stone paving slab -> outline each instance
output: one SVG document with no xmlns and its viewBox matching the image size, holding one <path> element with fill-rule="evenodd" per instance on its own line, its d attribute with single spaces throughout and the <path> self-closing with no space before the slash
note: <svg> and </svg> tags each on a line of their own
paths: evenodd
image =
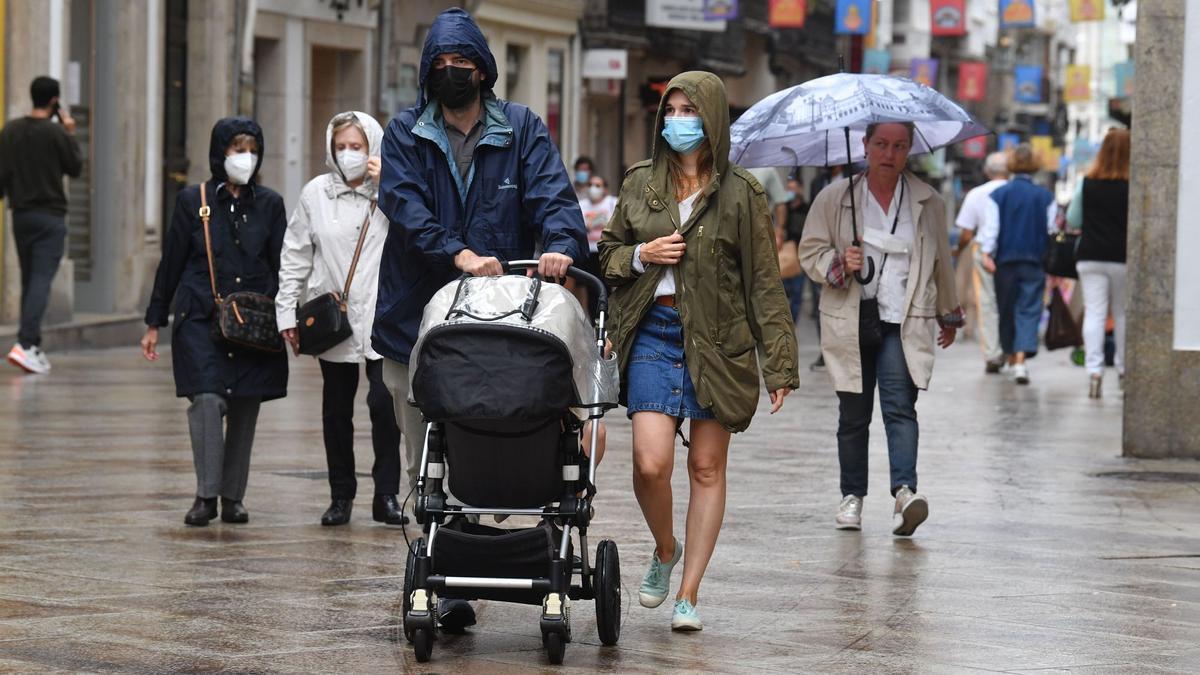
<svg viewBox="0 0 1200 675">
<path fill-rule="evenodd" d="M 705 631 L 687 636 L 669 631 L 670 606 L 644 610 L 634 598 L 652 543 L 630 489 L 629 424 L 619 412 L 609 417 L 609 443 L 591 539 L 613 538 L 620 546 L 624 587 L 624 627 L 618 647 L 600 646 L 590 604 L 575 604 L 575 636 L 563 667 L 550 667 L 540 646 L 536 607 L 477 602 L 478 624 L 465 635 L 441 637 L 430 665 L 417 664 L 400 631 L 398 608 L 405 548 L 403 531 L 371 523 L 369 497 L 359 498 L 351 526 L 324 529 L 317 522 L 328 498 L 320 430 L 320 376 L 312 359 L 294 360 L 289 398 L 263 406 L 248 493 L 249 524 L 186 528 L 181 522 L 195 489 L 183 401 L 174 398 L 168 360 L 147 365 L 133 349 L 56 355 L 50 377 L 0 376 L 0 671 L 467 672 L 792 672 L 953 673 L 978 672 L 1167 673 L 1200 670 L 1200 462 L 1120 458 L 1122 400 L 1113 381 L 1100 401 L 1086 399 L 1086 375 L 1058 351 L 1032 361 L 1033 386 L 1021 387 L 984 373 L 976 344 L 962 344 L 940 354 L 932 389 L 921 395 L 921 490 L 930 497 L 931 517 L 912 539 L 892 538 L 882 424 L 872 426 L 872 474 L 862 533 L 837 532 L 830 521 L 837 495 L 836 402 L 825 375 L 807 373 L 779 416 L 762 415 L 732 443 L 726 523 L 700 594 Z M 360 471 L 370 463 L 365 390 L 358 399 Z M 681 448 L 675 478 L 677 525 L 683 524 L 686 474 Z M 808 324 L 800 326 L 802 364 L 815 358 L 814 337 Z M 370 476 L 360 476 L 360 493 L 371 494 Z"/>
</svg>

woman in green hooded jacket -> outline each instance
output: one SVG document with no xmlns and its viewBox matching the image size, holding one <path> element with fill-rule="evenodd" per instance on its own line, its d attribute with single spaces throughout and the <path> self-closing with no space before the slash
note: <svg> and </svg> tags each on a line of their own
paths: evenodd
<svg viewBox="0 0 1200 675">
<path fill-rule="evenodd" d="M 671 624 L 675 630 L 699 630 L 702 626 L 696 611 L 698 588 L 719 534 L 725 506 L 727 457 L 731 433 L 746 430 L 758 406 L 761 368 L 775 413 L 782 406 L 784 397 L 798 386 L 796 345 L 788 302 L 780 279 L 770 215 L 762 187 L 749 173 L 729 162 L 729 110 L 722 80 L 708 72 L 686 72 L 671 80 L 659 105 L 652 159 L 635 164 L 627 173 L 616 210 L 599 242 L 602 270 L 613 288 L 611 337 L 620 360 L 623 401 L 633 422 L 634 490 L 657 545 L 638 596 L 642 605 L 655 608 L 668 597 L 672 567 L 682 558 L 684 569 Z M 688 464 L 691 489 L 686 527 L 686 549 L 673 535 L 671 482 L 676 434 L 685 419 L 691 419 Z"/>
</svg>

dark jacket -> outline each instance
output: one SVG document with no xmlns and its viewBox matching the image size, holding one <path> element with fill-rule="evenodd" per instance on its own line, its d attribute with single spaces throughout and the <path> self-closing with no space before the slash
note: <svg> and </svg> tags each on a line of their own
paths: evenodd
<svg viewBox="0 0 1200 675">
<path fill-rule="evenodd" d="M 0 198 L 7 198 L 9 207 L 14 211 L 32 210 L 60 214 L 67 213 L 67 202 L 63 185 L 63 176 L 79 177 L 82 170 L 82 156 L 78 142 L 55 120 L 27 117 L 10 120 L 0 131 Z"/>
<path fill-rule="evenodd" d="M 212 335 L 213 300 L 202 223 L 198 214 L 201 205 L 199 185 L 189 186 L 179 193 L 165 243 L 145 321 L 150 326 L 168 325 L 169 305 L 174 297 L 174 318 L 171 349 L 177 396 L 188 397 L 204 393 L 272 399 L 286 396 L 288 373 L 287 353 L 267 354 L 218 345 Z M 206 185 L 217 287 L 222 296 L 235 291 L 254 291 L 273 296 L 277 290 L 280 253 L 287 222 L 283 199 L 272 190 L 255 184 L 254 178 L 240 190 L 242 196 L 236 200 L 225 187 L 224 156 L 232 137 L 245 132 L 259 140 L 259 167 L 262 161 L 263 135 L 259 125 L 246 117 L 220 119 L 213 128 L 210 146 L 210 166 L 212 174 Z"/>
<path fill-rule="evenodd" d="M 586 230 L 576 196 L 561 159 L 544 123 L 525 106 L 496 99 L 490 89 L 496 78 L 496 64 L 479 29 L 464 10 L 450 9 L 437 16 L 425 43 L 420 66 L 421 103 L 397 115 L 388 125 L 383 142 L 379 207 L 391 223 L 382 258 L 372 344 L 376 353 L 407 364 L 425 306 L 439 288 L 461 275 L 452 260 L 463 249 L 505 260 L 531 258 L 539 240 L 545 252 L 563 253 L 579 261 L 586 252 Z M 486 74 L 481 86 L 484 103 L 485 124 L 469 173 L 460 184 L 438 103 L 425 101 L 425 86 L 435 55 L 456 51 L 473 60 Z"/>
<path fill-rule="evenodd" d="M 1108 180 L 1084 178 L 1081 191 L 1083 224 L 1077 251 L 1077 260 L 1084 261 L 1126 262 L 1126 247 L 1128 212 L 1128 181 L 1120 179 Z"/>
<path fill-rule="evenodd" d="M 994 258 L 997 264 L 1017 262 L 1031 262 L 1040 264 L 1045 250 L 1049 230 L 1048 210 L 1054 199 L 1053 194 L 1045 188 L 1035 184 L 1028 175 L 1018 174 L 1007 183 L 991 193 L 990 197 L 998 205 L 1000 224 Z"/>
<path fill-rule="evenodd" d="M 699 110 L 714 159 L 714 174 L 697 199 L 690 220 L 680 224 L 678 205 L 673 196 L 665 141 L 655 133 L 651 159 L 635 164 L 626 174 L 616 209 L 598 245 L 604 275 L 613 286 L 611 338 L 620 359 L 623 404 L 626 400 L 627 371 L 638 326 L 654 301 L 657 285 L 667 267 L 649 264 L 641 275 L 631 265 L 636 245 L 679 231 L 686 242 L 686 253 L 675 268 L 677 301 L 686 342 L 685 359 L 700 405 L 712 409 L 717 420 L 732 433 L 746 430 L 756 410 L 760 392 L 760 369 L 768 390 L 798 387 L 797 352 L 793 321 L 779 274 L 773 226 L 763 188 L 750 173 L 729 162 L 729 110 L 722 81 L 712 73 L 692 71 L 678 75 L 667 84 L 657 115 L 655 131 L 662 131 L 666 97 L 675 89 L 681 89 Z"/>
</svg>

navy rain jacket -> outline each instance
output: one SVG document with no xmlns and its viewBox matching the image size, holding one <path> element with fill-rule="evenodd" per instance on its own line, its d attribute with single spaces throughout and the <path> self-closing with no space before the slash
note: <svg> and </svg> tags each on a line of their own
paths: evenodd
<svg viewBox="0 0 1200 675">
<path fill-rule="evenodd" d="M 273 399 L 287 395 L 288 363 L 286 351 L 269 354 L 229 347 L 214 341 L 212 332 L 214 308 L 202 223 L 198 214 L 201 203 L 199 185 L 192 185 L 179 192 L 165 242 L 145 320 L 148 326 L 167 326 L 172 298 L 174 302 L 171 349 L 177 396 L 189 398 L 202 392 L 228 396 Z M 263 158 L 263 132 L 256 122 L 243 116 L 220 119 L 212 129 L 209 160 L 211 176 L 206 185 L 207 201 L 211 211 L 209 224 L 219 291 L 223 296 L 235 291 L 252 291 L 274 296 L 277 290 L 280 256 L 286 225 L 284 201 L 276 192 L 254 183 Z M 259 166 L 236 200 L 223 184 L 227 179 L 224 167 L 225 150 L 236 135 L 245 133 L 257 139 L 259 147 Z"/>
<path fill-rule="evenodd" d="M 456 8 L 441 13 L 433 23 L 424 45 L 419 72 L 420 101 L 391 120 L 383 140 L 379 207 L 391 222 L 382 258 L 372 346 L 382 356 L 406 364 L 417 337 L 424 307 L 438 289 L 462 275 L 452 262 L 455 255 L 464 249 L 505 261 L 532 257 L 539 238 L 545 252 L 563 253 L 580 262 L 586 249 L 586 230 L 575 193 L 558 152 L 540 118 L 525 106 L 497 99 L 492 92 L 498 69 L 482 33 L 467 12 Z M 468 175 L 459 178 L 443 123 L 439 103 L 425 100 L 425 86 L 436 55 L 455 52 L 470 58 L 486 74 L 481 84 L 485 124 Z"/>
</svg>

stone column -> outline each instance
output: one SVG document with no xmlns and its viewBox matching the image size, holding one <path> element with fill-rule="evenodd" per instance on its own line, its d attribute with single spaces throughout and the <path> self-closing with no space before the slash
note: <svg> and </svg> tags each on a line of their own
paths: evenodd
<svg viewBox="0 0 1200 675">
<path fill-rule="evenodd" d="M 1186 0 L 1152 0 L 1139 3 L 1136 52 L 1137 76 L 1133 106 L 1127 284 L 1128 299 L 1123 453 L 1135 457 L 1200 457 L 1200 415 L 1195 414 L 1200 395 L 1200 352 L 1173 349 L 1175 294 L 1177 210 L 1179 183 L 1181 123 L 1187 114 L 1194 120 L 1198 110 L 1194 101 L 1186 111 L 1182 98 Z M 1200 77 L 1200 73 L 1188 73 L 1187 77 Z M 1192 156 L 1185 161 L 1200 161 Z"/>
</svg>

